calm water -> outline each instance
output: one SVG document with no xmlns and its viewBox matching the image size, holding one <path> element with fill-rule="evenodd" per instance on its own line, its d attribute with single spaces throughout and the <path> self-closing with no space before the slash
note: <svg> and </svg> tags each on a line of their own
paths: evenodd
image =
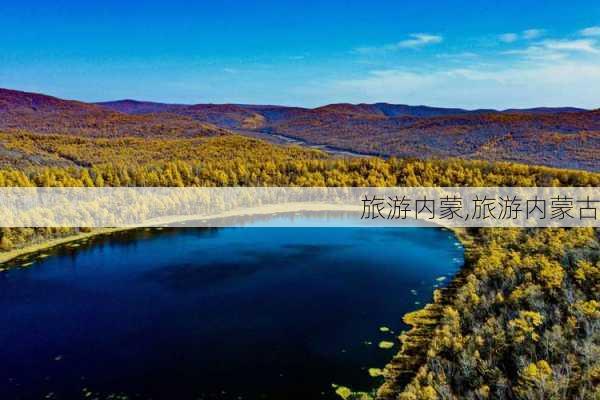
<svg viewBox="0 0 600 400">
<path fill-rule="evenodd" d="M 402 315 L 430 299 L 434 285 L 440 285 L 462 265 L 462 249 L 449 231 L 429 228 L 402 229 L 308 228 L 253 228 L 189 229 L 134 231 L 96 239 L 77 248 L 63 248 L 29 266 L 0 274 L 0 399 L 83 398 L 91 392 L 102 398 L 111 393 L 126 393 L 130 398 L 179 400 L 190 399 L 335 399 L 332 382 L 367 391 L 377 386 L 380 378 L 370 378 L 367 368 L 384 366 L 397 350 L 398 343 L 389 351 L 377 347 L 380 340 L 392 340 L 404 327 L 401 320 Z M 395 334 L 380 332 L 380 326 L 389 327 Z"/>
</svg>

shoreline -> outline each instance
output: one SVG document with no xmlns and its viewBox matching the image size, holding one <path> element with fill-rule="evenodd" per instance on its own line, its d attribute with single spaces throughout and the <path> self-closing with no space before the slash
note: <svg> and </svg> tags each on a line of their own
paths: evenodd
<svg viewBox="0 0 600 400">
<path fill-rule="evenodd" d="M 194 218 L 179 219 L 172 218 L 167 221 L 163 220 L 151 226 L 137 226 L 114 228 L 94 228 L 89 232 L 81 232 L 76 234 L 44 241 L 28 245 L 21 248 L 0 253 L 0 272 L 8 271 L 13 268 L 4 265 L 19 258 L 53 249 L 70 243 L 105 235 L 109 236 L 113 234 L 130 230 L 146 228 L 163 228 L 165 224 L 186 222 Z M 400 350 L 394 354 L 382 369 L 384 378 L 383 383 L 373 389 L 374 399 L 390 399 L 389 395 L 398 393 L 398 389 L 403 390 L 392 383 L 400 376 L 410 379 L 407 375 L 413 375 L 399 366 L 406 362 L 406 348 L 404 348 L 404 341 L 400 340 Z M 333 205 L 328 206 L 321 204 L 316 207 L 313 203 L 311 210 L 303 209 L 292 209 L 288 206 L 266 207 L 243 210 L 232 211 L 205 218 L 203 220 L 210 220 L 257 216 L 274 216 L 280 214 L 288 214 L 305 211 L 343 211 Z M 456 228 L 437 225 L 432 227 L 450 230 L 464 249 L 464 264 L 450 282 L 447 287 L 441 290 L 442 303 L 447 302 L 452 296 L 452 287 L 459 286 L 463 276 L 469 265 L 469 252 L 473 251 L 474 236 L 469 233 L 466 228 Z M 429 324 L 423 325 L 415 321 L 409 330 L 404 333 L 407 337 L 414 336 L 421 336 L 433 327 Z M 431 307 L 435 307 L 437 302 L 432 301 L 419 309 L 401 316 L 403 320 L 409 314 L 428 311 Z M 427 351 L 428 345 L 421 344 L 420 351 Z M 436 321 L 435 326 L 440 321 Z"/>
<path fill-rule="evenodd" d="M 72 242 L 90 238 L 101 235 L 108 235 L 119 232 L 136 229 L 147 228 L 153 228 L 176 227 L 167 225 L 172 224 L 184 223 L 191 221 L 202 221 L 202 222 L 227 219 L 256 217 L 281 214 L 291 214 L 301 212 L 333 212 L 356 211 L 355 207 L 346 207 L 334 204 L 294 203 L 295 204 L 275 205 L 270 205 L 224 212 L 210 216 L 197 216 L 193 215 L 182 217 L 171 217 L 158 219 L 148 222 L 148 224 L 132 226 L 112 228 L 107 227 L 103 228 L 94 228 L 89 232 L 82 232 L 72 235 L 64 236 L 26 245 L 22 247 L 4 252 L 0 252 L 0 272 L 7 269 L 4 265 L 18 258 L 47 250 L 67 244 Z M 217 226 L 205 225 L 208 227 L 219 227 Z"/>
<path fill-rule="evenodd" d="M 107 227 L 91 228 L 92 231 L 47 240 L 36 243 L 29 244 L 19 248 L 0 253 L 0 271 L 4 270 L 3 265 L 20 257 L 39 252 L 80 240 L 100 235 L 110 234 L 122 231 L 144 228 L 157 228 L 178 227 L 177 224 L 196 221 L 197 223 L 186 227 L 225 227 L 232 226 L 222 222 L 233 219 L 271 216 L 283 214 L 322 212 L 360 212 L 362 206 L 353 206 L 329 203 L 289 203 L 287 204 L 272 204 L 248 208 L 225 211 L 211 216 L 201 215 L 192 215 L 167 217 L 150 220 L 145 224 L 113 228 Z M 442 225 L 425 224 L 422 226 L 451 229 L 458 236 L 456 228 L 447 227 Z M 372 228 L 377 226 L 365 226 L 363 228 Z"/>
<path fill-rule="evenodd" d="M 477 237 L 468 232 L 467 228 L 457 228 L 445 227 L 451 231 L 464 248 L 463 264 L 446 287 L 434 290 L 439 292 L 439 299 L 433 298 L 431 302 L 424 305 L 418 309 L 403 315 L 402 319 L 410 328 L 397 338 L 400 343 L 400 349 L 393 355 L 391 360 L 384 366 L 383 371 L 384 381 L 374 391 L 372 400 L 394 400 L 404 389 L 417 373 L 429 348 L 430 342 L 433 337 L 432 333 L 441 322 L 441 308 L 454 298 L 454 292 L 465 283 L 466 274 L 471 270 L 472 252 L 476 250 L 475 242 Z"/>
<path fill-rule="evenodd" d="M 90 232 L 83 232 L 58 238 L 46 240 L 41 242 L 30 244 L 20 248 L 0 253 L 0 271 L 6 270 L 2 265 L 21 257 L 26 256 L 31 254 L 40 252 L 64 245 L 72 242 L 90 238 L 101 235 L 108 235 L 122 231 L 133 229 L 136 228 L 97 228 Z"/>
</svg>

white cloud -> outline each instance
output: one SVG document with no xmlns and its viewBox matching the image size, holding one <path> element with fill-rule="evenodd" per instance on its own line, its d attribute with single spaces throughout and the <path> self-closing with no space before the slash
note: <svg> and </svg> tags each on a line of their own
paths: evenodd
<svg viewBox="0 0 600 400">
<path fill-rule="evenodd" d="M 566 59 L 574 54 L 587 55 L 594 55 L 600 53 L 600 48 L 598 48 L 595 40 L 589 39 L 577 39 L 575 40 L 547 40 L 535 43 L 523 49 L 514 49 L 503 52 L 503 54 L 516 55 L 521 55 L 528 59 L 535 60 L 548 61 Z"/>
<path fill-rule="evenodd" d="M 473 52 L 464 51 L 466 52 L 446 53 L 440 53 L 435 55 L 437 58 L 455 60 L 459 60 L 459 61 L 467 59 L 473 59 L 478 57 L 478 54 L 477 54 Z"/>
<path fill-rule="evenodd" d="M 504 42 L 505 43 L 511 43 L 516 41 L 519 39 L 519 35 L 515 33 L 506 33 L 499 36 L 500 41 Z"/>
<path fill-rule="evenodd" d="M 422 47 L 427 45 L 441 43 L 443 40 L 442 36 L 420 33 L 408 35 L 412 38 L 408 39 L 396 43 L 395 47 L 400 48 L 415 48 Z"/>
<path fill-rule="evenodd" d="M 443 40 L 442 36 L 425 33 L 411 33 L 407 39 L 398 42 L 376 47 L 362 47 L 355 49 L 355 52 L 362 53 L 388 52 L 393 51 L 397 51 L 403 49 L 416 49 L 435 44 L 441 43 Z"/>
<path fill-rule="evenodd" d="M 592 26 L 594 27 L 590 27 L 580 30 L 579 33 L 580 35 L 589 37 L 594 36 L 600 36 L 600 26 Z"/>
<path fill-rule="evenodd" d="M 322 93 L 323 98 L 329 97 L 328 101 L 369 102 L 385 101 L 393 103 L 424 104 L 438 106 L 474 108 L 500 108 L 546 106 L 564 106 L 569 105 L 593 108 L 600 106 L 596 88 L 600 86 L 600 63 L 578 63 L 569 61 L 552 65 L 548 64 L 531 64 L 519 66 L 509 65 L 500 65 L 490 68 L 469 67 L 425 72 L 399 69 L 379 70 L 372 71 L 362 78 L 333 81 L 325 88 L 326 94 Z"/>
<path fill-rule="evenodd" d="M 500 54 L 478 53 L 468 53 L 468 57 L 455 58 L 461 64 L 443 62 L 436 66 L 425 67 L 417 65 L 406 68 L 373 69 L 356 78 L 350 79 L 339 79 L 320 84 L 320 88 L 313 88 L 314 92 L 330 102 L 370 102 L 385 101 L 395 103 L 424 104 L 439 106 L 475 108 L 499 108 L 549 106 L 576 106 L 590 108 L 600 107 L 597 90 L 600 85 L 600 41 L 591 38 L 531 40 L 543 34 L 542 30 L 534 33 L 529 30 L 521 33 L 519 37 L 529 37 L 528 45 L 523 48 L 513 48 Z M 441 60 L 449 58 L 453 54 L 443 53 L 436 59 Z M 502 57 L 508 53 L 515 57 Z"/>
<path fill-rule="evenodd" d="M 528 29 L 524 31 L 523 30 L 522 37 L 527 40 L 535 39 L 539 37 L 544 35 L 545 31 L 546 30 L 538 29 Z"/>
<path fill-rule="evenodd" d="M 541 44 L 549 50 L 570 51 L 589 53 L 599 53 L 600 51 L 599 49 L 595 47 L 596 43 L 594 40 L 584 39 L 577 40 L 551 40 L 545 41 Z"/>
<path fill-rule="evenodd" d="M 495 42 L 502 39 L 508 48 L 499 53 L 491 51 L 489 46 L 467 52 L 444 52 L 434 55 L 429 55 L 418 64 L 412 64 L 405 67 L 372 68 L 353 78 L 335 78 L 303 88 L 305 94 L 313 97 L 317 103 L 332 102 L 371 102 L 384 101 L 394 103 L 425 104 L 438 106 L 474 108 L 501 108 L 547 106 L 575 106 L 589 108 L 600 108 L 597 90 L 600 85 L 600 40 L 592 36 L 595 26 L 577 32 L 577 36 L 558 38 L 544 38 L 546 32 L 541 29 L 529 29 L 516 33 L 507 33 L 496 37 Z M 407 40 L 377 48 L 368 48 L 368 51 L 383 50 L 387 51 L 418 47 L 416 35 Z"/>
<path fill-rule="evenodd" d="M 541 29 L 528 29 L 518 33 L 506 33 L 499 35 L 498 39 L 502 42 L 507 43 L 513 43 L 519 40 L 532 40 L 540 37 L 545 34 L 545 30 Z"/>
<path fill-rule="evenodd" d="M 568 56 L 563 52 L 555 50 L 554 51 L 540 45 L 534 45 L 521 49 L 516 49 L 504 51 L 502 54 L 509 55 L 515 55 L 522 56 L 527 59 L 533 60 L 550 61 L 555 61 L 564 59 Z"/>
</svg>

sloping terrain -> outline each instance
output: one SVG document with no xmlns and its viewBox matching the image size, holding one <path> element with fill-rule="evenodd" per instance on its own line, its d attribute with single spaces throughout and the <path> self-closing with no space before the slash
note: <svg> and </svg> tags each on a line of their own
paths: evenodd
<svg viewBox="0 0 600 400">
<path fill-rule="evenodd" d="M 160 111 L 168 111 L 243 132 L 255 131 L 286 136 L 316 144 L 368 154 L 385 156 L 441 158 L 446 157 L 456 157 L 525 162 L 559 167 L 600 170 L 600 112 L 569 107 L 549 108 L 512 109 L 501 111 L 487 109 L 473 110 L 401 105 L 383 103 L 367 104 L 333 104 L 313 109 L 275 106 L 226 105 L 200 104 L 192 106 L 160 104 L 139 102 L 135 108 L 129 102 L 103 103 L 113 110 L 138 114 Z"/>
<path fill-rule="evenodd" d="M 371 155 L 424 158 L 456 157 L 492 160 L 501 160 L 600 171 L 600 110 L 590 111 L 573 108 L 538 108 L 497 111 L 488 109 L 474 110 L 401 105 L 383 103 L 367 104 L 333 104 L 313 109 L 267 105 L 216 104 L 168 104 L 127 100 L 92 104 L 64 100 L 42 95 L 0 89 L 0 130 L 23 130 L 38 133 L 74 134 L 84 136 L 207 136 L 226 133 L 231 131 L 263 137 L 281 135 L 308 142 Z"/>
<path fill-rule="evenodd" d="M 131 100 L 122 100 L 118 101 L 97 103 L 95 104 L 114 111 L 134 115 L 143 115 L 151 113 L 172 113 L 189 117 L 198 121 L 208 122 L 223 127 L 233 129 L 259 129 L 264 128 L 273 122 L 290 119 L 298 114 L 310 113 L 311 110 L 301 108 L 274 106 L 262 106 L 227 104 L 204 104 L 190 105 L 155 103 Z"/>
<path fill-rule="evenodd" d="M 600 148 L 600 111 L 590 112 L 564 112 L 551 114 L 509 113 L 486 113 L 428 117 L 387 117 L 365 116 L 358 114 L 323 113 L 317 116 L 304 116 L 273 124 L 270 128 L 272 132 L 360 152 L 388 156 L 413 157 L 459 157 L 515 161 L 563 167 L 597 170 L 600 166 L 599 152 Z"/>
<path fill-rule="evenodd" d="M 222 128 L 181 115 L 163 112 L 143 115 L 133 115 L 115 111 L 96 105 L 76 101 L 64 100 L 49 96 L 4 89 L 0 89 L 0 130 L 23 130 L 39 133 L 59 133 L 86 136 L 158 136 L 162 135 L 175 136 L 208 136 L 226 133 Z"/>
</svg>

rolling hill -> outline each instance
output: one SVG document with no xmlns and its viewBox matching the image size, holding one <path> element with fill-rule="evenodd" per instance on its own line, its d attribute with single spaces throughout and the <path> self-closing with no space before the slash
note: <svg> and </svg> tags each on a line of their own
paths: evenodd
<svg viewBox="0 0 600 400">
<path fill-rule="evenodd" d="M 333 104 L 313 109 L 273 106 L 227 105 L 202 104 L 191 106 L 152 103 L 152 111 L 168 111 L 187 116 L 248 134 L 248 130 L 286 136 L 315 144 L 320 144 L 367 154 L 384 156 L 440 158 L 449 157 L 511 161 L 581 169 L 600 170 L 600 111 L 590 111 L 572 107 L 516 109 L 499 111 L 487 109 L 471 110 L 381 103 L 369 104 Z M 125 102 L 110 102 L 102 105 L 113 110 L 138 114 L 145 114 L 146 102 L 133 109 Z"/>
<path fill-rule="evenodd" d="M 571 107 L 549 108 L 512 109 L 500 111 L 487 109 L 471 110 L 383 103 L 365 104 L 332 104 L 312 109 L 271 105 L 219 104 L 170 104 L 130 100 L 124 100 L 92 104 L 58 99 L 50 96 L 0 89 L 0 130 L 23 130 L 39 133 L 54 133 L 90 136 L 207 136 L 232 132 L 269 138 L 276 134 L 315 144 L 319 144 L 371 155 L 419 158 L 436 158 L 457 157 L 473 159 L 501 160 L 598 171 L 600 166 L 600 110 L 590 111 Z"/>
<path fill-rule="evenodd" d="M 61 99 L 45 95 L 4 89 L 0 89 L 0 130 L 24 130 L 36 133 L 70 134 L 86 136 L 160 136 L 164 135 L 175 136 L 208 136 L 226 133 L 222 128 L 181 115 L 166 112 L 148 113 L 141 115 L 134 115 L 112 110 L 93 104 Z"/>
</svg>

